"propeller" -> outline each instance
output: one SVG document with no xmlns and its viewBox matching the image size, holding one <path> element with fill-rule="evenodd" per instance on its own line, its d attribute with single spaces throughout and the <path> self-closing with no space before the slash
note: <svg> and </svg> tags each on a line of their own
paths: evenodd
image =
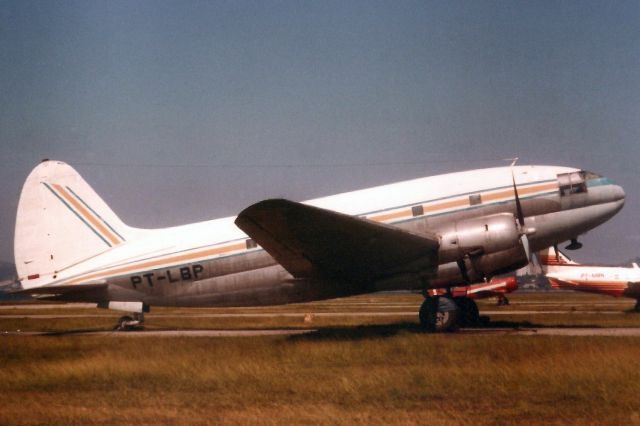
<svg viewBox="0 0 640 426">
<path fill-rule="evenodd" d="M 523 212 L 522 207 L 519 196 L 515 179 L 514 166 L 518 160 L 518 156 L 512 160 L 511 166 L 511 171 L 513 186 L 516 208 L 516 213 L 519 225 L 520 225 L 520 239 L 528 261 L 531 262 L 532 257 L 530 249 L 530 246 L 525 228 L 525 221 Z"/>
</svg>

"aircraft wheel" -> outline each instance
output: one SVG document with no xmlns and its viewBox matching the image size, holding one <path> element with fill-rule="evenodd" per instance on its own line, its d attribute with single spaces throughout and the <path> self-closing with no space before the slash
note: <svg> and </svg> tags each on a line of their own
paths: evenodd
<svg viewBox="0 0 640 426">
<path fill-rule="evenodd" d="M 638 299 L 634 308 L 635 313 L 636 312 L 640 312 L 640 299 Z"/>
<path fill-rule="evenodd" d="M 421 306 L 419 313 L 420 326 L 426 331 L 431 332 L 440 332 L 451 331 L 456 328 L 458 321 L 459 309 L 453 299 L 443 296 L 438 297 L 427 297 Z"/>
<path fill-rule="evenodd" d="M 128 326 L 132 321 L 133 323 L 133 318 L 129 316 L 123 316 L 121 317 L 120 317 L 116 326 L 114 329 L 120 331 L 127 330 Z"/>
<path fill-rule="evenodd" d="M 459 309 L 458 325 L 461 327 L 477 326 L 480 322 L 479 310 L 475 301 L 467 297 L 460 297 L 454 299 L 455 303 L 458 305 Z"/>
<path fill-rule="evenodd" d="M 114 329 L 114 330 L 121 331 L 139 330 L 143 329 L 143 320 L 139 319 L 139 314 L 135 314 L 134 313 L 135 317 L 127 316 L 129 315 L 119 318 L 118 323 Z"/>
</svg>

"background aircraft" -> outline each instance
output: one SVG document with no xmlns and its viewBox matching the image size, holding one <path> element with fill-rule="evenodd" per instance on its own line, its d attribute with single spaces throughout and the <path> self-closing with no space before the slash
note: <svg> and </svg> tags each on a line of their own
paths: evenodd
<svg viewBox="0 0 640 426">
<path fill-rule="evenodd" d="M 592 265 L 583 265 L 573 261 L 554 247 L 542 251 L 538 254 L 543 274 L 547 277 L 552 287 L 557 288 L 603 294 L 616 297 L 627 297 L 636 299 L 635 311 L 640 312 L 640 269 L 637 264 L 633 263 L 632 267 L 615 267 Z"/>
<path fill-rule="evenodd" d="M 134 317 L 122 317 L 122 327 L 141 324 L 150 306 L 256 306 L 320 300 L 384 290 L 421 289 L 426 299 L 419 312 L 420 323 L 428 330 L 450 330 L 477 308 L 472 298 L 430 295 L 428 289 L 473 284 L 528 264 L 531 252 L 571 239 L 608 220 L 624 206 L 624 190 L 600 175 L 572 168 L 552 166 L 497 167 L 428 177 L 330 196 L 301 203 L 280 199 L 266 200 L 245 208 L 238 216 L 156 230 L 127 227 L 72 167 L 60 161 L 43 161 L 28 176 L 20 196 L 15 231 L 15 263 L 24 292 L 58 300 L 95 302 L 104 307 L 132 312 Z"/>
</svg>

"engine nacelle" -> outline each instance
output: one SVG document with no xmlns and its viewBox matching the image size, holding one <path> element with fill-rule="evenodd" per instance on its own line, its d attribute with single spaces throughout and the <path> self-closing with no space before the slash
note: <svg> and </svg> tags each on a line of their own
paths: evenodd
<svg viewBox="0 0 640 426">
<path fill-rule="evenodd" d="M 474 257 L 495 253 L 511 249 L 515 246 L 520 245 L 520 233 L 516 219 L 512 214 L 502 213 L 488 216 L 455 222 L 445 229 L 440 230 L 441 237 L 439 254 L 441 263 L 460 260 L 467 255 Z"/>
<path fill-rule="evenodd" d="M 482 217 L 454 222 L 436 230 L 440 234 L 439 263 L 437 272 L 421 274 L 419 268 L 410 273 L 385 278 L 376 282 L 376 287 L 379 291 L 400 289 L 409 286 L 420 288 L 426 286 L 432 288 L 475 283 L 498 274 L 515 270 L 526 265 L 528 260 L 522 244 L 520 227 L 514 215 L 509 213 L 501 213 Z"/>
<path fill-rule="evenodd" d="M 381 290 L 392 290 L 412 286 L 417 289 L 426 286 L 430 288 L 475 283 L 498 274 L 515 270 L 526 265 L 528 261 L 521 239 L 521 229 L 514 215 L 509 213 L 500 213 L 483 217 L 459 221 L 437 229 L 440 236 L 440 243 L 437 272 L 421 274 L 419 268 L 406 274 L 388 277 L 376 282 L 376 289 Z"/>
</svg>

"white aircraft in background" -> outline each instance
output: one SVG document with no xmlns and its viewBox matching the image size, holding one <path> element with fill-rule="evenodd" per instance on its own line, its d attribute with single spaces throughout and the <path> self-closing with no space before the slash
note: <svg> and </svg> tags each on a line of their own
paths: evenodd
<svg viewBox="0 0 640 426">
<path fill-rule="evenodd" d="M 538 255 L 543 274 L 547 277 L 553 288 L 569 289 L 579 291 L 603 294 L 616 297 L 626 297 L 636 299 L 635 311 L 640 312 L 640 267 L 634 262 L 631 267 L 616 267 L 592 265 L 584 265 L 573 261 L 553 246 L 545 250 L 541 251 Z"/>
<path fill-rule="evenodd" d="M 234 307 L 283 304 L 328 299 L 385 290 L 422 289 L 425 299 L 418 316 L 426 330 L 445 330 L 456 326 L 458 318 L 467 318 L 477 305 L 469 297 L 430 295 L 428 289 L 482 282 L 500 274 L 520 268 L 529 262 L 531 252 L 570 239 L 577 245 L 576 237 L 613 217 L 624 205 L 624 190 L 602 176 L 572 168 L 551 166 L 517 166 L 482 169 L 422 178 L 316 199 L 301 203 L 280 199 L 263 200 L 243 210 L 238 216 L 156 230 L 127 227 L 71 166 L 59 161 L 43 161 L 29 174 L 19 200 L 15 233 L 15 263 L 24 292 L 55 300 L 92 302 L 104 307 L 133 313 L 120 319 L 121 328 L 141 325 L 149 306 Z"/>
</svg>

